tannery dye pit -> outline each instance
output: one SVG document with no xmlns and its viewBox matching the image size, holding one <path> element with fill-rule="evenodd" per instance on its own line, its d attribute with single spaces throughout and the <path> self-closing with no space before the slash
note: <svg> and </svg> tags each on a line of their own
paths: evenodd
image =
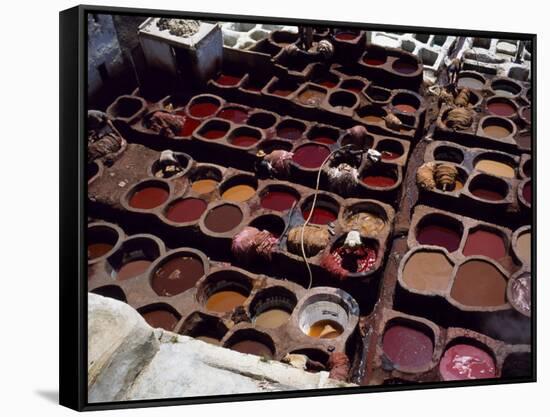
<svg viewBox="0 0 550 417">
<path fill-rule="evenodd" d="M 96 112 L 89 113 L 87 228 L 88 291 L 121 300 L 137 310 L 151 326 L 188 336 L 225 350 L 237 359 L 253 354 L 261 364 L 276 360 L 311 372 L 328 371 L 330 378 L 365 386 L 396 383 L 405 385 L 486 378 L 506 378 L 505 364 L 516 355 L 530 355 L 531 280 L 535 280 L 531 241 L 532 208 L 534 196 L 529 45 L 514 42 L 515 53 L 506 58 L 494 39 L 367 32 L 356 28 L 334 29 L 251 24 L 242 33 L 234 23 L 199 22 L 192 48 L 188 38 L 170 35 L 170 40 L 147 30 L 153 19 L 137 30 L 131 75 L 140 79 L 130 91 L 102 89 L 100 101 L 88 100 L 106 119 L 99 127 Z M 172 51 L 166 61 L 148 47 L 150 38 Z M 530 364 L 517 372 L 529 378 Z"/>
</svg>

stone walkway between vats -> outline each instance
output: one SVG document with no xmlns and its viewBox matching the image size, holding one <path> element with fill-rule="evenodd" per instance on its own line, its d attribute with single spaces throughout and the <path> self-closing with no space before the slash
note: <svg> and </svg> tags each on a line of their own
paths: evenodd
<svg viewBox="0 0 550 417">
<path fill-rule="evenodd" d="M 257 356 L 241 353 L 209 344 L 193 338 L 150 327 L 136 310 L 122 302 L 90 293 L 88 299 L 88 384 L 89 402 L 98 402 L 155 399 L 278 391 L 344 387 L 353 385 L 330 379 L 327 372 L 310 373 L 276 361 L 266 360 Z"/>
</svg>

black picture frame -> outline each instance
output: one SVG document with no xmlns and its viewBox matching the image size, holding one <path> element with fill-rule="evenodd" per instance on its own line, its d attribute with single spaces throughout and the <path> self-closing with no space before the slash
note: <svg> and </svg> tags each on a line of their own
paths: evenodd
<svg viewBox="0 0 550 417">
<path fill-rule="evenodd" d="M 80 411 L 173 405 L 273 399 L 424 389 L 532 382 L 536 382 L 537 321 L 536 237 L 537 177 L 533 175 L 532 224 L 532 318 L 531 322 L 532 346 L 532 373 L 530 377 L 507 380 L 479 380 L 464 382 L 426 383 L 415 385 L 371 386 L 332 389 L 227 395 L 188 398 L 145 400 L 90 404 L 87 400 L 87 277 L 85 240 L 86 228 L 86 204 L 87 184 L 85 179 L 86 155 L 85 129 L 87 86 L 87 26 L 86 21 L 88 13 L 103 13 L 142 16 L 175 17 L 225 21 L 300 25 L 319 25 L 332 27 L 463 36 L 471 36 L 532 41 L 532 64 L 531 87 L 536 93 L 537 79 L 537 36 L 533 34 L 407 26 L 267 17 L 129 8 L 80 5 L 60 12 L 60 186 L 60 274 L 59 283 L 60 339 L 59 400 L 60 404 Z M 534 173 L 537 166 L 537 97 L 533 93 L 532 104 L 532 159 Z"/>
</svg>

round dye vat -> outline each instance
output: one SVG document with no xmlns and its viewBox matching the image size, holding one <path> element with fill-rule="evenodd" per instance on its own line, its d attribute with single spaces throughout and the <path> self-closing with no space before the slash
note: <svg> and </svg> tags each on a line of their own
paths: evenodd
<svg viewBox="0 0 550 417">
<path fill-rule="evenodd" d="M 361 81 L 357 80 L 347 80 L 342 83 L 340 87 L 343 89 L 356 93 L 360 93 L 366 85 Z"/>
<path fill-rule="evenodd" d="M 490 189 L 481 186 L 477 186 L 469 191 L 475 196 L 483 200 L 493 201 L 497 201 L 502 200 L 507 196 L 503 194 L 498 190 Z"/>
<path fill-rule="evenodd" d="M 165 188 L 153 186 L 147 186 L 132 194 L 132 195 L 129 201 L 129 205 L 134 208 L 141 209 L 152 209 L 161 205 L 167 200 L 169 196 L 169 192 Z"/>
<path fill-rule="evenodd" d="M 189 109 L 189 114 L 192 116 L 202 118 L 212 115 L 218 110 L 219 106 L 220 105 L 209 102 L 199 102 L 191 105 Z"/>
<path fill-rule="evenodd" d="M 382 343 L 383 350 L 387 357 L 396 365 L 401 367 L 416 368 L 426 366 L 432 359 L 434 346 L 430 337 L 423 332 L 408 326 L 398 325 L 393 325 L 385 331 Z"/>
<path fill-rule="evenodd" d="M 124 280 L 136 277 L 146 272 L 152 262 L 146 259 L 142 259 L 140 260 L 133 260 L 126 263 L 117 271 L 116 276 L 116 280 Z"/>
<path fill-rule="evenodd" d="M 500 306 L 506 303 L 505 295 L 507 282 L 505 277 L 498 269 L 488 262 L 477 260 L 472 260 L 465 263 L 460 266 L 457 272 L 450 294 L 453 299 L 466 306 L 479 307 Z"/>
<path fill-rule="evenodd" d="M 172 331 L 176 325 L 179 320 L 176 315 L 169 311 L 160 309 L 142 313 L 141 314 L 146 321 L 151 327 L 156 328 L 161 328 L 168 331 Z"/>
<path fill-rule="evenodd" d="M 446 350 L 439 364 L 439 371 L 443 380 L 448 381 L 476 379 L 491 378 L 496 377 L 496 367 L 493 358 L 488 353 L 481 349 L 467 344 L 458 344 Z"/>
<path fill-rule="evenodd" d="M 483 128 L 483 132 L 488 136 L 495 138 L 504 138 L 510 135 L 511 131 L 506 128 L 506 127 L 498 125 L 488 125 Z"/>
<path fill-rule="evenodd" d="M 465 77 L 460 77 L 458 81 L 458 87 L 461 88 L 466 88 L 476 90 L 480 90 L 483 88 L 484 84 L 485 83 L 478 79 L 477 78 L 464 76 Z"/>
<path fill-rule="evenodd" d="M 337 84 L 337 80 L 327 77 L 328 78 L 321 78 L 314 81 L 314 82 L 323 86 L 327 88 L 334 88 Z"/>
<path fill-rule="evenodd" d="M 504 117 L 508 117 L 512 116 L 516 113 L 516 109 L 513 105 L 506 101 L 495 100 L 490 102 L 487 106 L 487 110 L 492 114 Z"/>
<path fill-rule="evenodd" d="M 347 218 L 344 222 L 345 226 L 350 229 L 357 230 L 363 235 L 370 236 L 377 236 L 384 228 L 386 223 L 383 218 L 375 214 L 367 212 L 360 212 L 352 215 Z"/>
<path fill-rule="evenodd" d="M 278 211 L 282 212 L 287 210 L 291 208 L 297 200 L 297 197 L 293 194 L 289 192 L 283 191 L 273 190 L 267 192 L 262 196 L 260 204 L 264 208 Z"/>
<path fill-rule="evenodd" d="M 469 234 L 464 248 L 462 253 L 466 256 L 481 255 L 489 257 L 493 259 L 498 260 L 506 256 L 506 250 L 505 243 L 502 237 L 495 233 L 481 229 Z"/>
<path fill-rule="evenodd" d="M 530 180 L 529 182 L 525 183 L 523 187 L 522 194 L 524 200 L 530 204 L 531 204 L 532 198 L 532 188 Z"/>
<path fill-rule="evenodd" d="M 517 239 L 516 244 L 516 251 L 518 255 L 524 264 L 525 263 L 530 264 L 531 260 L 531 232 L 525 232 L 520 235 Z"/>
<path fill-rule="evenodd" d="M 277 136 L 281 138 L 292 140 L 296 140 L 302 137 L 303 130 L 296 127 L 289 126 L 287 127 L 282 127 L 277 129 Z"/>
<path fill-rule="evenodd" d="M 288 322 L 290 317 L 290 313 L 282 309 L 273 308 L 265 311 L 257 315 L 254 320 L 254 324 L 261 327 L 268 328 L 277 328 Z"/>
<path fill-rule="evenodd" d="M 402 280 L 409 288 L 424 291 L 445 291 L 451 282 L 453 266 L 447 258 L 442 253 L 432 252 L 420 252 L 415 253 L 407 260 L 402 273 Z"/>
<path fill-rule="evenodd" d="M 515 172 L 514 168 L 507 164 L 498 161 L 486 159 L 481 159 L 475 164 L 474 168 L 481 171 L 497 176 L 509 178 L 515 178 Z"/>
<path fill-rule="evenodd" d="M 239 208 L 231 205 L 222 205 L 217 207 L 216 207 L 209 212 L 205 219 L 205 226 L 210 230 L 217 233 L 225 233 L 235 228 L 242 221 L 243 215 Z"/>
<path fill-rule="evenodd" d="M 363 60 L 364 63 L 371 66 L 378 66 L 382 65 L 386 62 L 386 58 L 384 57 L 385 58 L 380 57 L 372 56 L 367 55 Z"/>
<path fill-rule="evenodd" d="M 312 144 L 307 144 L 302 146 L 295 150 L 292 160 L 297 164 L 302 167 L 311 169 L 320 167 L 330 154 L 330 150 L 323 146 Z"/>
<path fill-rule="evenodd" d="M 418 110 L 413 106 L 408 104 L 398 104 L 393 106 L 396 110 L 406 113 L 414 113 Z"/>
<path fill-rule="evenodd" d="M 368 115 L 360 118 L 368 124 L 374 124 L 384 122 L 384 120 L 382 117 L 374 115 Z"/>
<path fill-rule="evenodd" d="M 323 100 L 326 94 L 324 92 L 314 89 L 310 88 L 302 92 L 298 95 L 298 101 L 306 105 L 316 106 L 320 104 Z"/>
<path fill-rule="evenodd" d="M 225 108 L 218 113 L 217 117 L 234 122 L 240 124 L 244 123 L 248 117 L 248 113 L 243 110 L 235 108 Z"/>
<path fill-rule="evenodd" d="M 153 289 L 158 295 L 165 296 L 173 296 L 181 293 L 193 287 L 196 283 L 204 274 L 204 267 L 202 262 L 198 259 L 192 256 L 183 255 L 171 258 L 159 265 L 154 272 L 152 277 L 151 284 Z"/>
<path fill-rule="evenodd" d="M 192 190 L 198 193 L 199 194 L 207 194 L 213 191 L 217 188 L 218 182 L 212 179 L 202 179 L 200 180 L 194 181 L 191 186 Z"/>
<path fill-rule="evenodd" d="M 235 202 L 244 202 L 248 200 L 254 196 L 256 192 L 255 188 L 249 185 L 244 184 L 240 184 L 229 188 L 221 194 L 224 200 Z"/>
<path fill-rule="evenodd" d="M 342 247 L 340 247 L 331 252 L 332 262 L 344 269 L 350 273 L 363 273 L 368 271 L 375 265 L 377 258 L 377 254 L 376 249 L 368 245 L 362 245 L 364 246 L 351 252 Z"/>
<path fill-rule="evenodd" d="M 87 249 L 87 256 L 89 260 L 101 257 L 108 253 L 110 251 L 111 251 L 114 246 L 114 245 L 109 243 L 97 242 L 98 243 L 94 243 L 88 244 Z"/>
<path fill-rule="evenodd" d="M 215 293 L 208 298 L 205 305 L 207 309 L 211 311 L 223 313 L 231 311 L 237 307 L 243 305 L 247 297 L 247 296 L 235 291 L 228 290 L 224 291 L 220 291 Z"/>
<path fill-rule="evenodd" d="M 178 223 L 192 222 L 198 220 L 207 207 L 207 203 L 201 199 L 193 198 L 187 198 L 175 202 L 171 204 L 166 212 L 166 218 L 171 221 Z"/>
<path fill-rule="evenodd" d="M 387 188 L 391 187 L 395 185 L 397 181 L 395 178 L 389 176 L 383 175 L 371 175 L 367 174 L 362 178 L 362 182 L 367 185 L 371 187 L 383 188 Z"/>
<path fill-rule="evenodd" d="M 190 136 L 196 129 L 200 124 L 199 120 L 187 117 L 180 131 L 180 136 Z"/>
<path fill-rule="evenodd" d="M 382 153 L 382 159 L 385 160 L 394 160 L 400 157 L 402 154 L 396 152 L 383 150 L 385 151 L 380 152 Z"/>
<path fill-rule="evenodd" d="M 227 133 L 227 131 L 223 129 L 219 129 L 213 128 L 214 129 L 209 129 L 201 133 L 204 138 L 213 140 L 221 138 Z"/>
<path fill-rule="evenodd" d="M 277 87 L 270 91 L 270 93 L 275 95 L 285 97 L 290 95 L 294 90 L 286 88 L 281 87 Z"/>
<path fill-rule="evenodd" d="M 221 73 L 216 79 L 216 83 L 217 83 L 223 86 L 233 86 L 237 85 L 240 81 L 242 77 L 241 76 L 237 76 Z"/>
<path fill-rule="evenodd" d="M 321 225 L 327 224 L 335 221 L 337 217 L 336 213 L 333 210 L 316 205 L 313 211 L 313 213 L 309 223 Z M 304 219 L 308 219 L 311 211 L 309 208 L 302 211 Z"/>
<path fill-rule="evenodd" d="M 417 232 L 416 238 L 419 243 L 425 245 L 431 245 L 440 246 L 446 248 L 449 252 L 453 252 L 458 249 L 461 239 L 461 234 L 455 230 L 441 225 L 431 224 L 421 227 Z"/>
<path fill-rule="evenodd" d="M 258 341 L 254 340 L 242 340 L 230 346 L 230 349 L 243 353 L 250 354 L 267 358 L 271 359 L 273 357 L 273 353 L 270 348 L 266 345 Z"/>
<path fill-rule="evenodd" d="M 405 60 L 399 59 L 393 63 L 392 68 L 397 72 L 403 74 L 411 74 L 417 71 L 418 67 L 415 63 L 409 62 Z"/>
<path fill-rule="evenodd" d="M 321 320 L 312 324 L 309 328 L 307 334 L 312 337 L 323 339 L 332 339 L 337 337 L 341 335 L 344 331 L 344 329 L 338 322 L 330 320 Z"/>
<path fill-rule="evenodd" d="M 335 38 L 339 40 L 350 41 L 355 39 L 359 36 L 358 35 L 357 33 L 349 32 L 340 32 L 335 35 Z"/>
<path fill-rule="evenodd" d="M 239 135 L 237 135 L 232 137 L 230 141 L 231 144 L 238 147 L 249 147 L 255 144 L 259 141 L 259 138 L 254 136 L 243 134 Z"/>
</svg>

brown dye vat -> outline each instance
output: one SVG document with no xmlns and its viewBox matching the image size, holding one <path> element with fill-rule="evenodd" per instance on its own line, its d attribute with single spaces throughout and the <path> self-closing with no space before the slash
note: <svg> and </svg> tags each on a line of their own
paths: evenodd
<svg viewBox="0 0 550 417">
<path fill-rule="evenodd" d="M 234 122 L 240 124 L 244 123 L 248 117 L 248 113 L 244 110 L 237 108 L 225 108 L 218 113 L 217 117 Z"/>
<path fill-rule="evenodd" d="M 431 338 L 423 332 L 412 327 L 400 325 L 393 325 L 385 331 L 382 343 L 383 350 L 387 357 L 396 365 L 404 367 L 416 368 L 425 366 L 431 362 L 434 348 L 434 346 Z"/>
<path fill-rule="evenodd" d="M 525 232 L 520 235 L 517 239 L 516 244 L 516 249 L 517 253 L 521 260 L 525 263 L 530 264 L 531 260 L 531 232 Z"/>
<path fill-rule="evenodd" d="M 382 117 L 374 115 L 368 115 L 360 118 L 368 124 L 374 124 L 383 122 L 384 120 Z"/>
<path fill-rule="evenodd" d="M 312 324 L 309 328 L 307 334 L 312 337 L 323 339 L 331 339 L 335 338 L 339 336 L 344 332 L 344 328 L 337 322 L 330 320 L 321 320 Z"/>
<path fill-rule="evenodd" d="M 288 322 L 290 317 L 290 313 L 282 309 L 274 308 L 265 311 L 257 315 L 254 319 L 254 324 L 261 327 L 268 328 L 277 328 Z"/>
<path fill-rule="evenodd" d="M 480 255 L 489 257 L 493 259 L 498 260 L 506 256 L 506 250 L 505 243 L 502 237 L 495 233 L 480 229 L 469 234 L 462 253 L 466 256 Z"/>
<path fill-rule="evenodd" d="M 144 318 L 149 325 L 154 328 L 161 328 L 168 331 L 172 331 L 176 325 L 178 321 L 176 315 L 169 311 L 161 309 L 141 313 Z"/>
<path fill-rule="evenodd" d="M 182 255 L 182 256 L 171 258 L 159 265 L 153 274 L 151 284 L 153 289 L 158 295 L 165 296 L 173 296 L 181 293 L 193 287 L 204 273 L 204 266 L 200 260 L 191 256 Z"/>
<path fill-rule="evenodd" d="M 184 223 L 198 220 L 207 207 L 207 203 L 201 199 L 193 198 L 186 198 L 172 203 L 168 208 L 166 212 L 166 218 L 171 221 L 178 223 Z"/>
<path fill-rule="evenodd" d="M 407 261 L 404 267 L 402 275 L 402 280 L 409 288 L 424 291 L 446 291 L 452 279 L 452 274 L 453 266 L 447 258 L 443 254 L 435 252 L 424 252 L 420 251 L 413 254 Z"/>
<path fill-rule="evenodd" d="M 505 127 L 504 126 L 496 125 L 488 125 L 484 127 L 483 128 L 483 132 L 488 136 L 495 138 L 504 138 L 510 135 L 511 131 Z"/>
<path fill-rule="evenodd" d="M 476 188 L 472 190 L 471 189 L 472 194 L 477 197 L 484 200 L 495 201 L 501 200 L 505 198 L 505 195 L 497 191 L 483 188 Z"/>
<path fill-rule="evenodd" d="M 243 353 L 250 354 L 263 357 L 270 359 L 273 357 L 273 353 L 270 348 L 266 345 L 258 341 L 252 340 L 242 340 L 230 346 L 230 349 Z"/>
<path fill-rule="evenodd" d="M 381 217 L 375 214 L 367 212 L 360 212 L 352 215 L 347 218 L 344 222 L 345 227 L 352 229 L 357 230 L 363 235 L 376 237 L 383 230 L 386 224 L 385 220 Z"/>
<path fill-rule="evenodd" d="M 141 209 L 152 209 L 161 205 L 168 199 L 169 193 L 165 188 L 153 186 L 147 186 L 135 192 L 131 197 L 129 201 L 129 205 L 134 208 Z"/>
<path fill-rule="evenodd" d="M 313 105 L 315 106 L 320 104 L 323 100 L 326 95 L 324 92 L 315 89 L 309 88 L 302 92 L 298 96 L 298 101 L 306 105 Z"/>
<path fill-rule="evenodd" d="M 502 180 L 493 177 L 481 176 L 476 176 L 472 181 L 469 186 L 470 192 L 475 196 L 481 199 L 489 201 L 497 201 L 505 199 L 508 191 L 508 187 L 507 183 Z"/>
<path fill-rule="evenodd" d="M 191 186 L 192 190 L 199 194 L 207 194 L 213 191 L 217 188 L 218 184 L 218 182 L 212 179 L 202 179 L 200 180 L 194 181 Z"/>
<path fill-rule="evenodd" d="M 255 195 L 256 191 L 252 186 L 244 184 L 240 184 L 229 188 L 221 195 L 224 200 L 235 202 L 245 202 L 251 198 Z"/>
<path fill-rule="evenodd" d="M 417 232 L 416 239 L 420 244 L 441 246 L 445 248 L 450 252 L 453 252 L 458 249 L 461 239 L 461 233 L 459 233 L 453 229 L 442 225 L 434 224 L 427 224 L 427 225 L 420 227 Z"/>
<path fill-rule="evenodd" d="M 500 306 L 506 303 L 505 295 L 507 282 L 505 277 L 498 269 L 488 262 L 477 260 L 471 260 L 461 265 L 458 270 L 450 293 L 451 297 L 465 306 L 480 307 Z"/>
<path fill-rule="evenodd" d="M 493 358 L 485 351 L 477 347 L 467 344 L 457 344 L 446 350 L 439 364 L 439 371 L 443 380 L 448 381 L 476 379 L 493 378 L 496 376 L 496 367 Z"/>
<path fill-rule="evenodd" d="M 205 307 L 209 310 L 215 312 L 223 313 L 231 311 L 237 307 L 243 305 L 247 297 L 239 292 L 230 290 L 226 290 L 224 291 L 220 291 L 213 294 L 207 299 Z"/>
<path fill-rule="evenodd" d="M 394 105 L 393 107 L 398 110 L 405 113 L 414 113 L 418 110 L 416 108 L 411 105 L 407 104 L 396 104 L 398 105 Z"/>
<path fill-rule="evenodd" d="M 458 81 L 458 87 L 461 88 L 466 88 L 475 90 L 479 90 L 483 89 L 484 85 L 484 82 L 476 78 L 472 77 L 464 76 L 465 77 L 460 77 Z"/>
<path fill-rule="evenodd" d="M 98 242 L 100 243 L 94 243 L 88 244 L 87 249 L 87 255 L 90 260 L 101 257 L 102 256 L 109 252 L 114 246 L 114 245 L 108 243 L 104 243 Z"/>
<path fill-rule="evenodd" d="M 133 278 L 142 274 L 146 272 L 152 262 L 145 259 L 139 260 L 133 260 L 126 263 L 117 271 L 116 276 L 116 280 L 124 280 Z"/>
<path fill-rule="evenodd" d="M 487 110 L 491 113 L 498 116 L 508 117 L 513 116 L 516 112 L 515 106 L 506 100 L 494 99 L 487 104 Z"/>
<path fill-rule="evenodd" d="M 483 172 L 497 176 L 509 178 L 515 178 L 515 172 L 514 168 L 509 165 L 505 163 L 493 160 L 485 159 L 481 159 L 475 164 L 474 168 Z"/>
<path fill-rule="evenodd" d="M 206 217 L 204 222 L 206 227 L 210 230 L 217 233 L 224 233 L 230 231 L 240 224 L 243 218 L 243 214 L 239 208 L 228 204 L 218 206 L 211 210 Z"/>
</svg>

